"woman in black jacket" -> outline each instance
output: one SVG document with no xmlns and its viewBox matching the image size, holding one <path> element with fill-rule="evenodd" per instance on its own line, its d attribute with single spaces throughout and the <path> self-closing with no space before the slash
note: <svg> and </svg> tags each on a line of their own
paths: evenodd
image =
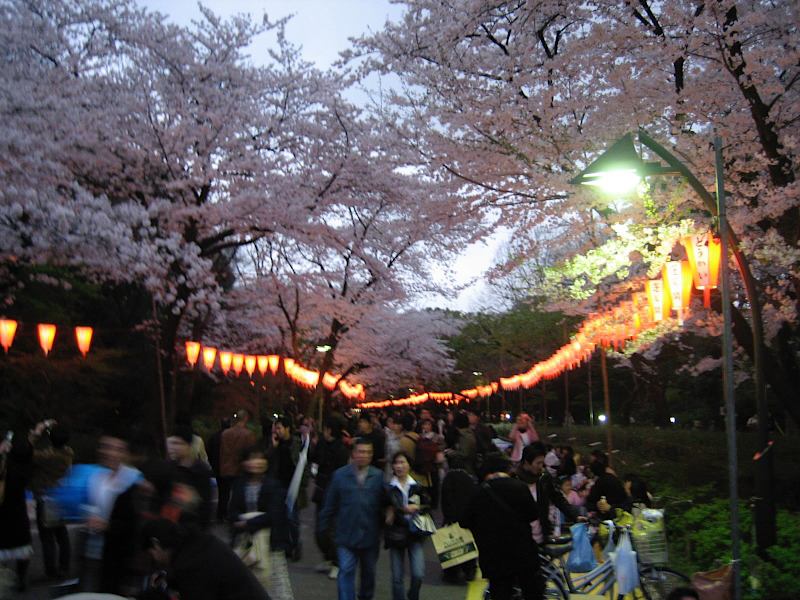
<svg viewBox="0 0 800 600">
<path fill-rule="evenodd" d="M 286 489 L 274 478 L 266 475 L 268 463 L 263 450 L 253 446 L 245 451 L 242 464 L 246 477 L 234 481 L 229 508 L 229 517 L 233 527 L 233 545 L 236 549 L 246 533 L 253 537 L 253 542 L 260 545 L 261 555 L 258 562 L 251 566 L 253 572 L 269 593 L 270 598 L 277 600 L 292 600 L 293 596 L 285 553 L 290 546 L 289 527 L 285 509 Z M 268 536 L 269 542 L 267 551 L 265 540 Z"/>
<path fill-rule="evenodd" d="M 410 532 L 410 522 L 415 514 L 427 514 L 430 509 L 430 501 L 425 487 L 417 483 L 410 475 L 411 461 L 405 452 L 397 452 L 392 459 L 393 477 L 386 487 L 387 496 L 385 545 L 390 551 L 392 571 L 392 600 L 405 600 L 404 577 L 404 566 L 405 554 L 408 553 L 411 578 L 407 600 L 418 600 L 425 569 L 423 545 L 426 536 Z"/>
</svg>

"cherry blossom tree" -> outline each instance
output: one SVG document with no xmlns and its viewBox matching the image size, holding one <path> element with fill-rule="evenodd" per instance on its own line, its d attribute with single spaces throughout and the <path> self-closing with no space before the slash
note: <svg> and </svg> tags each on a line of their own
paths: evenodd
<svg viewBox="0 0 800 600">
<path fill-rule="evenodd" d="M 203 8 L 203 19 L 189 28 L 178 27 L 126 0 L 12 0 L 2 4 L 2 97 L 3 131 L 0 164 L 5 185 L 0 197 L 1 262 L 5 300 L 12 304 L 16 264 L 75 264 L 97 280 L 135 283 L 152 301 L 170 391 L 167 413 L 176 407 L 180 338 L 218 332 L 219 308 L 247 305 L 247 292 L 273 286 L 266 304 L 281 311 L 282 327 L 263 322 L 239 342 L 277 346 L 283 334 L 294 355 L 301 355 L 300 341 L 317 335 L 333 347 L 322 367 L 334 367 L 333 352 L 346 332 L 361 328 L 363 337 L 352 345 L 345 369 L 356 363 L 355 348 L 370 345 L 363 336 L 380 321 L 383 326 L 373 347 L 386 345 L 388 327 L 413 290 L 426 286 L 426 260 L 454 251 L 483 232 L 473 225 L 483 214 L 460 189 L 396 129 L 348 104 L 341 95 L 348 80 L 343 74 L 319 72 L 309 65 L 283 35 L 282 23 L 254 22 L 243 16 L 224 21 Z M 245 56 L 252 38 L 273 30 L 279 39 L 264 67 L 257 67 Z M 303 322 L 294 322 L 288 313 L 301 300 Z M 259 254 L 270 257 L 266 271 L 258 264 Z M 436 345 L 435 336 L 419 343 Z M 441 352 L 437 364 L 448 364 Z"/>
<path fill-rule="evenodd" d="M 699 230 L 711 226 L 713 219 L 686 184 L 672 177 L 651 188 L 646 203 L 617 203 L 610 212 L 600 204 L 604 200 L 568 186 L 567 181 L 623 134 L 640 126 L 669 146 L 710 189 L 713 185 L 714 161 L 711 139 L 715 132 L 723 138 L 730 221 L 758 283 L 758 301 L 763 307 L 767 348 L 766 377 L 778 402 L 795 423 L 800 422 L 800 373 L 796 350 L 800 301 L 797 154 L 799 56 L 796 7 L 790 1 L 656 2 L 473 1 L 454 4 L 438 0 L 409 0 L 404 20 L 360 41 L 356 53 L 366 57 L 365 68 L 397 73 L 403 86 L 392 98 L 399 124 L 424 152 L 467 186 L 477 186 L 482 204 L 502 209 L 501 222 L 520 231 L 516 241 L 523 244 L 526 230 L 558 220 L 564 237 L 541 240 L 557 249 L 567 240 L 570 253 L 587 251 L 618 235 L 613 225 L 624 222 L 637 240 L 629 249 L 648 259 L 635 275 L 642 278 L 672 251 L 676 232 L 691 226 Z M 586 299 L 610 273 L 623 280 L 630 266 L 612 268 L 601 265 L 575 291 Z M 747 302 L 736 304 L 735 335 L 739 345 L 752 354 Z"/>
</svg>

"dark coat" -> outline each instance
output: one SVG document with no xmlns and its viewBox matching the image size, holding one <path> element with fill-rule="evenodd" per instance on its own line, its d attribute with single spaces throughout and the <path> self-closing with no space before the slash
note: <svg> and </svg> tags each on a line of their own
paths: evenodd
<svg viewBox="0 0 800 600">
<path fill-rule="evenodd" d="M 614 506 L 621 505 L 626 501 L 627 497 L 623 483 L 615 476 L 607 472 L 600 474 L 592 486 L 586 501 L 586 507 L 591 511 L 597 511 L 597 503 L 603 496 L 612 507 L 611 512 L 599 514 L 602 519 L 611 519 L 615 518 Z"/>
<path fill-rule="evenodd" d="M 530 523 L 538 518 L 537 504 L 534 500 L 527 485 L 517 479 L 502 476 L 484 483 L 472 497 L 465 512 L 458 521 L 460 525 L 471 530 L 478 547 L 481 572 L 488 578 L 512 576 L 517 573 L 538 568 L 538 547 L 532 537 Z"/>
<path fill-rule="evenodd" d="M 478 486 L 476 478 L 463 469 L 450 469 L 442 482 L 441 491 L 441 508 L 444 521 L 444 524 L 448 524 L 458 522 L 462 514 L 468 506 L 471 496 L 478 490 Z"/>
<path fill-rule="evenodd" d="M 33 455 L 33 451 L 24 434 L 17 433 L 12 440 L 12 448 L 7 456 L 4 499 L 0 507 L 0 549 L 9 549 L 22 547 L 31 544 L 30 524 L 27 512 L 27 505 L 25 491 L 29 466 Z"/>
<path fill-rule="evenodd" d="M 401 490 L 392 484 L 385 484 L 384 494 L 386 504 L 392 507 L 394 514 L 394 520 L 392 525 L 386 527 L 385 536 L 385 548 L 405 548 L 417 537 L 409 531 L 409 523 L 403 510 L 403 495 Z M 415 495 L 419 496 L 420 514 L 426 514 L 430 512 L 430 497 L 426 487 L 414 482 L 409 489 L 409 498 Z"/>
<path fill-rule="evenodd" d="M 555 481 L 551 474 L 545 469 L 538 477 L 530 475 L 520 468 L 518 472 L 519 479 L 529 486 L 535 482 L 538 513 L 538 518 L 542 531 L 542 535 L 546 539 L 552 535 L 553 525 L 550 519 L 549 508 L 552 503 L 573 522 L 580 515 L 576 508 L 572 505 L 568 501 L 556 486 Z"/>
<path fill-rule="evenodd" d="M 227 545 L 214 535 L 204 532 L 196 532 L 184 541 L 175 551 L 167 575 L 168 588 L 180 593 L 181 597 L 188 600 L 269 600 L 268 594 L 253 574 Z"/>
<path fill-rule="evenodd" d="M 270 547 L 274 550 L 287 550 L 291 549 L 289 525 L 285 503 L 287 490 L 274 477 L 266 476 L 262 482 L 257 503 L 257 510 L 265 514 L 248 520 L 244 530 L 251 533 L 267 527 L 271 527 L 270 540 Z M 238 479 L 233 483 L 229 511 L 229 517 L 231 521 L 238 521 L 241 514 L 248 512 L 245 502 L 246 479 Z"/>
<path fill-rule="evenodd" d="M 221 476 L 220 471 L 220 455 L 222 430 L 220 430 L 211 435 L 206 442 L 206 451 L 208 456 L 208 460 L 215 477 L 218 478 Z"/>
<path fill-rule="evenodd" d="M 200 505 L 197 509 L 196 516 L 197 525 L 202 529 L 206 529 L 210 523 L 211 517 L 211 500 L 212 490 L 210 480 L 212 476 L 212 472 L 210 468 L 200 461 L 196 461 L 193 465 L 189 467 L 182 466 L 176 463 L 172 463 L 175 475 L 175 481 L 191 486 L 197 493 L 200 499 Z"/>
<path fill-rule="evenodd" d="M 310 461 L 318 465 L 318 470 L 315 479 L 315 490 L 312 499 L 315 503 L 320 504 L 324 502 L 325 493 L 329 485 L 334 472 L 338 469 L 348 464 L 350 452 L 340 438 L 336 438 L 330 441 L 320 438 L 315 447 Z"/>
</svg>

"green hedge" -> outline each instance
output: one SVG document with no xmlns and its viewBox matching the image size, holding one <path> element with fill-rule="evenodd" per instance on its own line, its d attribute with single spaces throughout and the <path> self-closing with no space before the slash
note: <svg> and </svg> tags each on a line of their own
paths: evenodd
<svg viewBox="0 0 800 600">
<path fill-rule="evenodd" d="M 743 597 L 757 599 L 786 598 L 800 598 L 800 519 L 796 514 L 786 510 L 779 510 L 777 516 L 777 543 L 767 551 L 767 560 L 763 561 L 755 553 L 752 512 L 745 502 L 740 502 L 739 515 L 741 537 L 740 550 L 742 562 L 741 576 Z M 667 521 L 667 527 L 673 566 L 688 574 L 699 571 L 707 571 L 730 562 L 732 554 L 731 545 L 730 502 L 720 499 L 708 503 L 695 505 L 681 512 L 675 512 Z"/>
</svg>

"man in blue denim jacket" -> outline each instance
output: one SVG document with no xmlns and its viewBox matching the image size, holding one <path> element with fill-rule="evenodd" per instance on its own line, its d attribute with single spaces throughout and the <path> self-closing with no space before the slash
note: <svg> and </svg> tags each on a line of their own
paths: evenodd
<svg viewBox="0 0 800 600">
<path fill-rule="evenodd" d="M 317 531 L 324 531 L 330 519 L 336 519 L 336 538 L 339 567 L 337 586 L 339 600 L 353 600 L 355 596 L 355 578 L 356 566 L 360 562 L 360 579 L 359 600 L 369 600 L 374 596 L 375 574 L 384 504 L 382 471 L 370 465 L 374 448 L 369 440 L 358 438 L 353 446 L 351 463 L 335 471 L 325 497 L 324 507 L 318 516 Z"/>
</svg>

